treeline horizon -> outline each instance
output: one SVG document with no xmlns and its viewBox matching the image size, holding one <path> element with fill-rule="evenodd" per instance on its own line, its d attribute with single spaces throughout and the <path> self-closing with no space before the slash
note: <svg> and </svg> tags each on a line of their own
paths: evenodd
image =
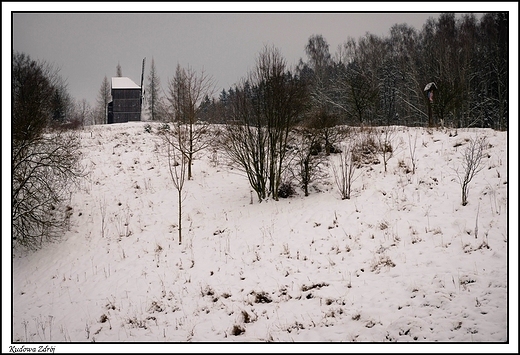
<svg viewBox="0 0 520 355">
<path fill-rule="evenodd" d="M 306 87 L 307 101 L 311 114 L 336 124 L 377 126 L 384 125 L 470 127 L 481 127 L 502 130 L 508 130 L 508 78 L 508 13 L 485 13 L 479 21 L 474 14 L 465 14 L 458 18 L 452 13 L 444 13 L 437 19 L 429 18 L 420 32 L 405 24 L 395 24 L 387 37 L 381 37 L 368 33 L 357 40 L 350 38 L 340 45 L 333 57 L 329 51 L 329 45 L 322 35 L 312 35 L 305 47 L 307 61 L 301 60 L 292 72 L 287 70 L 287 76 L 299 81 Z M 248 78 L 226 90 L 222 90 L 217 98 L 205 97 L 200 106 L 200 118 L 206 121 L 222 123 L 229 121 L 234 100 L 245 92 L 253 92 L 258 88 L 252 87 Z M 433 82 L 437 86 L 432 99 L 433 122 L 429 122 L 428 112 L 429 98 L 424 87 Z"/>
<path fill-rule="evenodd" d="M 429 18 L 420 31 L 404 23 L 393 25 L 387 35 L 379 36 L 369 33 L 357 39 L 349 37 L 340 45 L 335 53 L 330 53 L 328 41 L 320 34 L 313 34 L 304 46 L 306 57 L 291 67 L 285 65 L 287 77 L 304 87 L 305 95 L 301 102 L 305 107 L 299 119 L 303 122 L 315 120 L 326 121 L 328 125 L 376 126 L 385 125 L 467 127 L 478 127 L 507 130 L 509 114 L 509 12 L 504 12 L 484 13 L 479 20 L 474 14 L 443 13 L 437 19 Z M 53 123 L 75 127 L 86 125 L 107 123 L 107 104 L 111 101 L 109 81 L 105 75 L 93 107 L 86 101 L 73 98 L 68 91 L 66 80 L 60 78 L 61 82 L 53 97 Z M 251 81 L 251 73 L 245 73 L 244 78 L 227 89 L 210 91 L 196 102 L 196 116 L 199 121 L 221 123 L 233 121 L 233 102 L 245 93 L 250 96 L 259 89 Z M 145 93 L 142 117 L 152 121 L 175 121 L 168 87 L 174 78 L 168 78 L 163 89 L 152 57 L 150 72 L 143 88 Z M 424 87 L 434 82 L 436 89 L 430 97 Z M 117 75 L 121 76 L 121 69 L 118 62 Z M 23 53 L 15 53 L 14 57 L 21 55 L 29 56 Z M 211 72 L 202 74 L 211 78 Z M 40 61 L 43 66 L 50 64 Z"/>
</svg>

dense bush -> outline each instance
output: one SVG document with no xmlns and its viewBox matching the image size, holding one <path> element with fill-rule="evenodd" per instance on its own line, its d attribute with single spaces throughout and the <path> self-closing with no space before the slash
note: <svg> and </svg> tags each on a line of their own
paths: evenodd
<svg viewBox="0 0 520 355">
<path fill-rule="evenodd" d="M 296 193 L 294 188 L 290 182 L 284 182 L 282 183 L 281 183 L 279 188 L 278 191 L 278 196 L 281 198 L 287 198 L 292 196 Z"/>
</svg>

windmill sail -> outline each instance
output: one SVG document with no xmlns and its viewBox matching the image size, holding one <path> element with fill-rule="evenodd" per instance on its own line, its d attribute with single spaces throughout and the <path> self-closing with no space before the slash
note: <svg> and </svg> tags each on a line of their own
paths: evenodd
<svg viewBox="0 0 520 355">
<path fill-rule="evenodd" d="M 143 85 L 144 73 L 145 63 L 146 57 L 143 60 L 142 64 L 142 68 L 141 83 L 141 99 L 144 95 Z"/>
<path fill-rule="evenodd" d="M 140 84 L 141 96 L 140 100 L 141 108 L 141 119 L 142 121 L 142 116 L 144 97 L 144 91 L 143 86 L 144 72 L 146 56 L 143 60 L 142 65 L 141 86 Z"/>
</svg>

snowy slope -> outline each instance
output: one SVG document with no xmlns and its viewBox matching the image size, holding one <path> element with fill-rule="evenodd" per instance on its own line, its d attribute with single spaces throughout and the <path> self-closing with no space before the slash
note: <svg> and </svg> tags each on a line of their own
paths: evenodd
<svg viewBox="0 0 520 355">
<path fill-rule="evenodd" d="M 446 130 L 399 127 L 393 145 L 395 154 L 389 161 L 386 175 L 382 163 L 358 169 L 351 200 L 341 200 L 332 177 L 311 189 L 311 195 L 251 204 L 251 192 L 246 178 L 226 165 L 222 156 L 207 150 L 198 154 L 193 165 L 194 179 L 185 184 L 182 246 L 177 243 L 177 192 L 173 186 L 158 137 L 145 131 L 143 122 L 87 127 L 82 131 L 83 163 L 90 172 L 70 201 L 73 212 L 70 229 L 60 243 L 48 245 L 33 254 L 16 252 L 12 264 L 12 340 L 16 342 L 217 342 L 221 343 L 242 342 L 504 342 L 508 340 L 508 188 L 507 132 L 479 129 Z M 461 189 L 454 170 L 460 163 L 468 138 L 487 135 L 485 167 L 470 184 L 469 205 L 461 206 Z M 403 165 L 410 167 L 409 137 L 417 135 L 416 174 L 406 173 Z"/>
</svg>

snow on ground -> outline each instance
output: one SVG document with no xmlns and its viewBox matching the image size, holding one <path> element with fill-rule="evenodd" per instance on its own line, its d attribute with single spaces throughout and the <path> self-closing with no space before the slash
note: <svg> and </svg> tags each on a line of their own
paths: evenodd
<svg viewBox="0 0 520 355">
<path fill-rule="evenodd" d="M 84 342 L 214 342 L 219 343 L 284 342 L 428 342 L 469 343 L 512 341 L 509 335 L 508 306 L 508 177 L 507 132 L 479 129 L 442 130 L 397 127 L 398 133 L 392 143 L 395 154 L 389 161 L 386 175 L 382 163 L 358 169 L 351 200 L 341 200 L 332 177 L 314 186 L 309 197 L 302 194 L 278 201 L 251 202 L 251 192 L 246 178 L 226 165 L 222 156 L 209 150 L 198 153 L 193 165 L 193 179 L 185 184 L 182 245 L 178 245 L 177 196 L 156 134 L 145 132 L 144 122 L 88 127 L 81 132 L 83 147 L 83 163 L 90 173 L 69 201 L 73 211 L 69 230 L 60 243 L 47 245 L 35 253 L 15 253 L 12 262 L 12 341 L 17 343 Z M 485 167 L 470 184 L 469 205 L 461 206 L 461 189 L 454 170 L 460 164 L 467 139 L 487 135 Z M 404 166 L 411 167 L 409 142 L 417 133 L 416 174 L 406 173 Z M 120 343 L 114 349 L 150 351 L 150 346 L 122 348 Z M 301 350 L 327 351 L 324 344 L 315 349 L 306 345 Z M 218 345 L 211 345 L 209 351 L 219 351 Z M 56 348 L 71 351 L 63 343 Z M 493 352 L 503 345 L 493 343 Z M 478 344 L 474 352 L 487 348 Z"/>
</svg>

